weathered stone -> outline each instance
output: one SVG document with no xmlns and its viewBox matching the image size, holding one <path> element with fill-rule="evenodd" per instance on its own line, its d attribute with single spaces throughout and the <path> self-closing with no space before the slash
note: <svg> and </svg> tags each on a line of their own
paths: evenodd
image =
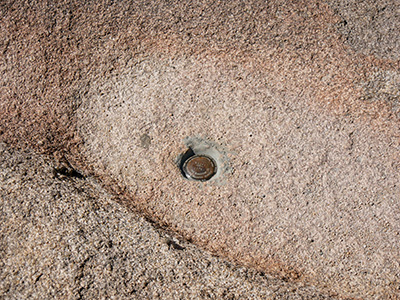
<svg viewBox="0 0 400 300">
<path fill-rule="evenodd" d="M 95 175 L 108 190 L 152 220 L 175 231 L 205 248 L 231 260 L 289 280 L 305 282 L 342 295 L 366 299 L 398 297 L 400 286 L 400 230 L 398 221 L 400 192 L 398 83 L 400 64 L 397 51 L 398 35 L 388 32 L 398 21 L 396 4 L 384 5 L 384 14 L 391 17 L 387 35 L 380 10 L 353 11 L 357 4 L 310 1 L 226 1 L 220 2 L 164 1 L 148 6 L 146 2 L 80 3 L 72 1 L 68 4 L 35 4 L 35 11 L 22 2 L 4 3 L 1 7 L 1 50 L 0 139 L 17 147 L 32 147 L 64 157 L 84 175 Z M 227 172 L 219 173 L 218 180 L 201 183 L 189 181 L 182 177 L 177 160 L 187 149 L 187 139 L 209 141 L 223 152 Z M 349 28 L 365 34 L 362 17 L 377 19 L 377 30 L 358 39 L 338 25 L 346 19 Z M 361 7 L 379 7 L 380 3 L 370 2 Z M 370 48 L 383 38 L 382 48 Z"/>
<path fill-rule="evenodd" d="M 143 218 L 116 203 L 93 179 L 62 175 L 55 161 L 31 152 L 17 151 L 6 147 L 0 150 L 0 299 L 205 299 L 332 299 L 311 287 L 288 283 L 229 263 L 207 253 L 163 230 L 155 228 Z"/>
</svg>

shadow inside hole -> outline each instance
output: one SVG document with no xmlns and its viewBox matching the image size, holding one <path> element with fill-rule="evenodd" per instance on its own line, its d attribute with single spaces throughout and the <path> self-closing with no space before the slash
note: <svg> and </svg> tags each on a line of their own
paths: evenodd
<svg viewBox="0 0 400 300">
<path fill-rule="evenodd" d="M 179 166 L 182 176 L 187 179 L 190 179 L 185 172 L 183 168 L 184 165 L 187 160 L 191 157 L 195 155 L 194 151 L 190 148 L 182 155 L 182 156 L 179 163 Z"/>
</svg>

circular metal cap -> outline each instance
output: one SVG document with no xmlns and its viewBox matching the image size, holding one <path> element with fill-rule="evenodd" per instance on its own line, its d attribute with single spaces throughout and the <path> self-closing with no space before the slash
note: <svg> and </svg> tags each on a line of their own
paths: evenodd
<svg viewBox="0 0 400 300">
<path fill-rule="evenodd" d="M 216 166 L 213 160 L 207 156 L 201 155 L 194 155 L 186 160 L 182 168 L 187 178 L 190 178 L 196 180 L 205 181 L 211 178 L 216 172 Z"/>
</svg>

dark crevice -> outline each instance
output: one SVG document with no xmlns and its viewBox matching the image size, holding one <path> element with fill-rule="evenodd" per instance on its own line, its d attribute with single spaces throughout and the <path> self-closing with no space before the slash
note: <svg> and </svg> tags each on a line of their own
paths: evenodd
<svg viewBox="0 0 400 300">
<path fill-rule="evenodd" d="M 64 158 L 63 158 L 59 165 L 59 166 L 53 168 L 53 173 L 56 178 L 61 179 L 72 178 L 83 179 L 86 177 L 72 167 L 70 163 Z"/>
<path fill-rule="evenodd" d="M 183 166 L 186 161 L 191 157 L 195 155 L 194 151 L 190 148 L 181 156 L 181 157 L 179 161 L 179 168 L 183 177 L 186 178 L 188 178 L 183 169 Z"/>
</svg>

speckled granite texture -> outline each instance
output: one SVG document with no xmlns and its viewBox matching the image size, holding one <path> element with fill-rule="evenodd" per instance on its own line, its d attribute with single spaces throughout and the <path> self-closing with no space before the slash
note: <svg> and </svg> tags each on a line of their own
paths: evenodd
<svg viewBox="0 0 400 300">
<path fill-rule="evenodd" d="M 17 151 L 0 144 L 0 299 L 317 299 L 334 299 L 327 295 L 323 295 L 314 288 L 298 284 L 291 284 L 229 263 L 198 249 L 191 244 L 178 239 L 164 230 L 158 228 L 115 202 L 93 179 L 67 175 L 58 162 L 30 151 Z"/>
<path fill-rule="evenodd" d="M 282 280 L 314 286 L 323 293 L 359 299 L 398 299 L 400 292 L 400 125 L 399 1 L 207 1 L 112 1 L 108 2 L 4 1 L 0 7 L 0 88 L 0 140 L 15 148 L 36 149 L 70 165 L 85 176 L 92 176 L 127 208 L 176 233 L 200 247 L 232 262 L 263 272 Z M 215 146 L 223 155 L 224 171 L 217 180 L 200 183 L 184 180 L 176 161 L 188 148 L 187 140 L 203 141 Z"/>
</svg>

